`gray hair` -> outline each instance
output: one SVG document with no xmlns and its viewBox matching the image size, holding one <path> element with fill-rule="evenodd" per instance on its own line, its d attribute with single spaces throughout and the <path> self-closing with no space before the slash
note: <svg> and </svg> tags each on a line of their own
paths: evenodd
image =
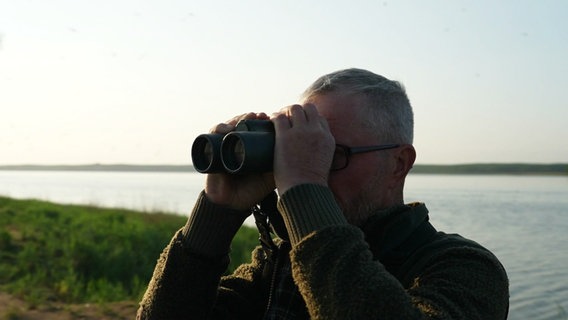
<svg viewBox="0 0 568 320">
<path fill-rule="evenodd" d="M 315 97 L 331 93 L 336 93 L 344 95 L 362 95 L 366 97 L 368 102 L 366 107 L 370 110 L 370 114 L 361 115 L 363 123 L 376 133 L 381 141 L 388 143 L 398 143 L 413 144 L 413 131 L 414 121 L 412 108 L 402 84 L 366 70 L 352 68 L 334 72 L 323 76 L 318 79 L 303 93 L 302 98 L 305 102 Z"/>
</svg>

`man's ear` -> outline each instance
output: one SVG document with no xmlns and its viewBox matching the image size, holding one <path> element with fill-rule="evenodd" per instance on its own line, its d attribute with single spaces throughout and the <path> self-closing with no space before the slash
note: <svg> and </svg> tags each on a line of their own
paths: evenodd
<svg viewBox="0 0 568 320">
<path fill-rule="evenodd" d="M 392 173 L 396 180 L 403 181 L 413 166 L 414 162 L 416 158 L 416 152 L 413 146 L 409 144 L 405 144 L 394 150 L 395 152 L 394 156 L 395 161 Z"/>
</svg>

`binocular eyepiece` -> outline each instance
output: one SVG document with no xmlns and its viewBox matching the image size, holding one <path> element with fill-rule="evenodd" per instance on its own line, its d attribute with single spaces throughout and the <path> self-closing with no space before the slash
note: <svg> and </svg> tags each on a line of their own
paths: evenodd
<svg viewBox="0 0 568 320">
<path fill-rule="evenodd" d="M 243 173 L 259 173 L 272 171 L 273 167 L 274 139 L 274 130 L 273 123 L 268 120 L 241 120 L 236 125 L 235 130 L 225 135 L 221 134 L 201 134 L 193 142 L 191 153 L 193 165 L 196 170 L 201 173 L 228 173 L 232 174 Z"/>
</svg>

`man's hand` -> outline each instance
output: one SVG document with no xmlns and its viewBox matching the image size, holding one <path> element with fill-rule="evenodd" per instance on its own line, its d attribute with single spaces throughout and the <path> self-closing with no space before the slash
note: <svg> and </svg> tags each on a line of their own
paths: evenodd
<svg viewBox="0 0 568 320">
<path fill-rule="evenodd" d="M 311 183 L 327 186 L 328 178 L 335 147 L 335 141 L 329 129 L 327 121 L 318 112 L 313 104 L 293 105 L 283 109 L 278 113 L 274 114 L 271 118 L 275 127 L 274 177 L 279 195 L 283 193 L 292 187 L 300 184 Z"/>
<path fill-rule="evenodd" d="M 205 194 L 210 201 L 216 204 L 226 206 L 238 210 L 246 210 L 258 203 L 275 188 L 274 179 L 272 173 L 254 174 L 241 175 L 239 174 L 234 175 L 223 173 L 207 174 L 205 190 Z M 268 120 L 268 116 L 264 113 L 247 113 L 233 118 L 227 122 L 216 125 L 210 132 L 213 133 L 226 134 L 233 131 L 238 121 L 247 119 L 255 119 Z"/>
</svg>

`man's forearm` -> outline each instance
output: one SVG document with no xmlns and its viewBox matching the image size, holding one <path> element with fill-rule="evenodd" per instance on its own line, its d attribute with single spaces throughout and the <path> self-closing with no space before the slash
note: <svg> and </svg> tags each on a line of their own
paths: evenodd
<svg viewBox="0 0 568 320">
<path fill-rule="evenodd" d="M 245 218 L 243 213 L 230 211 L 211 203 L 201 194 L 184 228 L 178 231 L 161 255 L 156 265 L 154 273 L 140 306 L 137 316 L 142 319 L 159 318 L 177 318 L 191 316 L 197 318 L 204 318 L 212 309 L 215 303 L 219 281 L 229 264 L 230 243 Z"/>
</svg>

